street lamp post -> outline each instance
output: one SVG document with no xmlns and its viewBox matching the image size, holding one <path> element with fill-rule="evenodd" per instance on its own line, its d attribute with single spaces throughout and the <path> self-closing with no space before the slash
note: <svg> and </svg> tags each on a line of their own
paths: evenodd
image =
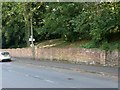
<svg viewBox="0 0 120 90">
<path fill-rule="evenodd" d="M 32 20 L 32 16 L 30 22 L 31 20 L 31 36 L 29 41 L 31 41 L 32 53 L 32 59 L 35 60 L 35 48 L 34 43 L 35 39 L 33 37 L 33 33 Z"/>
</svg>

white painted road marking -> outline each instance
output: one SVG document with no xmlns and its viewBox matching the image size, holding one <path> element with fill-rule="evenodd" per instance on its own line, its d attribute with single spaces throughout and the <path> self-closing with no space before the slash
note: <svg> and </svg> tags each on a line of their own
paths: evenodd
<svg viewBox="0 0 120 90">
<path fill-rule="evenodd" d="M 50 80 L 44 80 L 50 83 L 54 83 L 54 81 Z"/>
</svg>

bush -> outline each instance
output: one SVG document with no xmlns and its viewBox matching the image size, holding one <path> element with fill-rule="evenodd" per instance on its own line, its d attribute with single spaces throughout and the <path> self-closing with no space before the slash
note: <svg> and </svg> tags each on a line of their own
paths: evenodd
<svg viewBox="0 0 120 90">
<path fill-rule="evenodd" d="M 103 42 L 101 46 L 100 47 L 101 49 L 106 50 L 110 50 L 111 48 L 109 43 L 107 42 Z"/>
<path fill-rule="evenodd" d="M 97 48 L 97 46 L 95 42 L 90 42 L 84 45 L 79 46 L 83 48 L 89 48 L 87 49 L 92 48 Z"/>
</svg>

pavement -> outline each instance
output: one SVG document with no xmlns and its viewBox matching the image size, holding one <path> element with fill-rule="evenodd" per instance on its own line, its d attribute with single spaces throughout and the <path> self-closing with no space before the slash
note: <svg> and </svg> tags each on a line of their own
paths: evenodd
<svg viewBox="0 0 120 90">
<path fill-rule="evenodd" d="M 54 68 L 56 68 L 69 70 L 81 72 L 86 73 L 90 73 L 103 76 L 108 77 L 114 78 L 118 78 L 118 68 L 116 67 L 99 66 L 88 65 L 82 64 L 77 64 L 66 62 L 53 61 L 47 60 L 35 60 L 23 58 L 22 59 L 20 58 L 14 58 L 13 61 L 15 63 L 24 64 L 36 66 L 48 68 L 46 67 L 50 68 L 48 67 L 56 69 Z"/>
</svg>

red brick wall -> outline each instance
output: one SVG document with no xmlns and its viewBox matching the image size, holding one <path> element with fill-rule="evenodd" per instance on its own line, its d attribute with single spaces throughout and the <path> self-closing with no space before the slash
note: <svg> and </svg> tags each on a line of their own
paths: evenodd
<svg viewBox="0 0 120 90">
<path fill-rule="evenodd" d="M 77 48 L 35 48 L 35 58 L 38 59 L 42 59 L 57 60 L 66 60 L 72 62 L 83 62 L 89 64 L 96 64 L 111 65 L 111 66 L 114 65 L 118 65 L 119 53 L 119 51 L 107 52 L 107 54 L 104 50 L 94 49 L 87 49 L 81 48 L 83 49 Z M 16 49 L 3 49 L 3 51 L 9 51 L 12 56 L 15 57 L 31 58 L 32 58 L 32 49 L 30 48 L 21 48 Z"/>
<path fill-rule="evenodd" d="M 16 49 L 2 49 L 2 51 L 6 51 L 10 52 L 11 56 L 16 57 L 23 57 L 28 58 L 29 56 L 29 59 L 32 55 L 31 49 L 29 48 L 24 48 L 20 49 L 22 48 L 18 48 Z"/>
<path fill-rule="evenodd" d="M 66 49 L 60 48 L 45 48 L 41 49 L 37 49 L 36 52 L 37 50 L 36 54 L 36 58 L 37 58 L 52 59 L 50 60 L 54 59 L 61 60 L 66 60 L 78 62 L 91 62 L 95 61 L 96 63 L 100 63 L 100 57 L 101 59 L 100 55 L 101 57 L 101 51 L 96 50 L 84 49 L 80 49 L 70 48 Z"/>
</svg>

